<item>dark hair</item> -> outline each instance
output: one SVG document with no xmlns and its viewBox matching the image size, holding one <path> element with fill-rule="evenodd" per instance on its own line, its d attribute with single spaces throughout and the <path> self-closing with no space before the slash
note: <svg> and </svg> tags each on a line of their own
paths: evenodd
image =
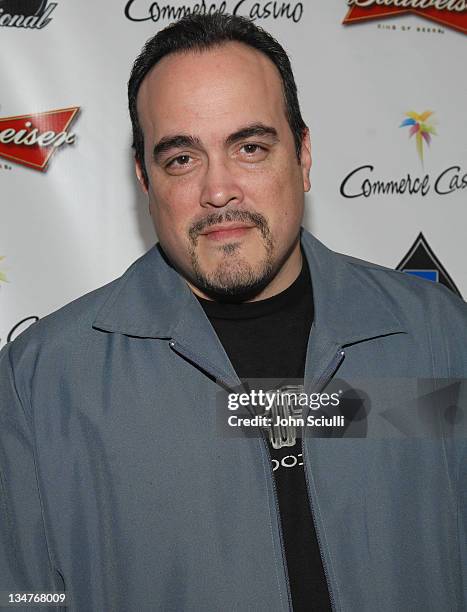
<svg viewBox="0 0 467 612">
<path fill-rule="evenodd" d="M 190 14 L 160 31 L 147 41 L 134 63 L 128 84 L 129 109 L 133 131 L 133 145 L 136 160 L 140 163 L 145 183 L 149 183 L 144 162 L 144 138 L 137 114 L 136 99 L 142 81 L 155 64 L 165 56 L 177 52 L 193 50 L 202 51 L 232 41 L 241 42 L 262 52 L 272 61 L 279 71 L 282 80 L 285 103 L 286 116 L 294 138 L 297 156 L 299 160 L 303 135 L 306 126 L 301 115 L 297 94 L 297 90 L 289 59 L 283 47 L 267 32 L 245 17 L 219 13 L 205 15 L 199 14 Z"/>
</svg>

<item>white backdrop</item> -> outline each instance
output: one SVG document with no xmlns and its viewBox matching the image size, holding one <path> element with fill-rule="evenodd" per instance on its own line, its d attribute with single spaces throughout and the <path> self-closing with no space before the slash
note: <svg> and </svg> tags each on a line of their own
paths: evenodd
<svg viewBox="0 0 467 612">
<path fill-rule="evenodd" d="M 151 0 L 80 2 L 35 0 L 0 0 L 0 42 L 1 54 L 0 131 L 0 346 L 20 320 L 27 319 L 11 337 L 37 317 L 42 317 L 75 298 L 115 278 L 156 241 L 145 200 L 139 193 L 132 166 L 130 122 L 127 111 L 126 87 L 131 65 L 146 39 L 173 20 L 166 12 L 205 6 L 249 16 L 277 37 L 290 54 L 298 86 L 303 115 L 311 130 L 313 148 L 312 193 L 307 196 L 306 227 L 333 249 L 396 268 L 421 232 L 465 299 L 467 295 L 467 174 L 466 123 L 467 82 L 465 78 L 467 5 L 457 0 L 457 29 L 439 24 L 419 14 L 407 13 L 346 25 L 342 23 L 349 9 L 345 0 L 307 0 L 303 2 L 242 1 L 197 3 L 172 0 L 158 3 Z M 10 142 L 32 114 L 80 107 L 62 139 L 71 140 L 52 150 L 45 136 L 42 146 Z M 399 127 L 409 111 L 434 113 L 425 120 L 425 129 L 435 129 L 430 146 L 423 140 L 423 164 L 416 149 L 416 135 L 409 137 L 410 125 Z M 342 196 L 356 195 L 364 188 L 373 192 L 375 180 L 381 182 L 379 189 L 391 189 L 387 182 L 425 178 L 425 194 L 374 193 L 352 198 Z M 24 164 L 33 154 L 43 158 L 54 150 L 44 170 Z M 30 130 L 38 126 L 37 136 L 47 130 L 42 117 L 31 118 Z M 357 172 L 342 186 L 344 178 L 361 166 L 373 166 Z"/>
</svg>

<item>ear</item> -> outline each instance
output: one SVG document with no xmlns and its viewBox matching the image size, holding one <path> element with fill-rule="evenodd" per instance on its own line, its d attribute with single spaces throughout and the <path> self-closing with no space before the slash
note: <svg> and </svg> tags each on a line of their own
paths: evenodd
<svg viewBox="0 0 467 612">
<path fill-rule="evenodd" d="M 143 192 L 147 195 L 148 191 L 148 186 L 144 178 L 144 176 L 140 162 L 135 158 L 135 170 L 137 178 L 138 181 Z"/>
<path fill-rule="evenodd" d="M 301 147 L 300 162 L 302 169 L 302 174 L 304 191 L 307 192 L 311 189 L 310 175 L 310 170 L 312 165 L 311 146 L 310 136 L 309 129 L 305 128 L 303 134 Z"/>
</svg>

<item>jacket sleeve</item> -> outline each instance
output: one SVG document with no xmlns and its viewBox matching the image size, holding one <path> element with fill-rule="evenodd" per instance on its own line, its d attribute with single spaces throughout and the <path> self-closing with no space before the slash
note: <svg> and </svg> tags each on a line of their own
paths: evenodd
<svg viewBox="0 0 467 612">
<path fill-rule="evenodd" d="M 459 510 L 460 537 L 461 555 L 461 561 L 463 569 L 463 594 L 464 598 L 463 605 L 467 611 L 467 445 L 465 445 L 463 459 L 460 466 L 460 473 Z"/>
<path fill-rule="evenodd" d="M 457 441 L 458 451 L 460 458 L 458 472 L 458 517 L 459 537 L 462 574 L 463 582 L 463 609 L 467 611 L 467 439 L 466 435 L 467 427 L 467 375 L 461 381 L 461 389 L 459 405 L 461 409 L 460 413 L 460 417 L 463 428 L 458 440 Z M 467 343 L 465 349 L 467 352 Z"/>
<path fill-rule="evenodd" d="M 453 475 L 457 497 L 457 515 L 458 537 L 460 552 L 462 587 L 462 610 L 467 610 L 467 303 L 453 295 L 445 287 L 439 286 L 440 291 L 444 294 L 445 300 L 441 303 L 438 330 L 440 335 L 438 346 L 443 346 L 448 358 L 449 381 L 460 384 L 457 400 L 457 407 L 459 408 L 458 419 L 454 426 L 454 433 L 445 441 L 448 452 L 448 460 L 453 466 Z"/>
<path fill-rule="evenodd" d="M 10 358 L 10 345 L 6 345 L 0 353 L 0 591 L 22 592 L 63 590 L 63 584 L 56 583 L 58 575 L 54 572 L 48 551 L 36 474 L 35 447 L 31 415 L 18 394 Z M 29 605 L 21 608 L 15 606 L 15 610 L 59 610 L 55 607 Z"/>
</svg>

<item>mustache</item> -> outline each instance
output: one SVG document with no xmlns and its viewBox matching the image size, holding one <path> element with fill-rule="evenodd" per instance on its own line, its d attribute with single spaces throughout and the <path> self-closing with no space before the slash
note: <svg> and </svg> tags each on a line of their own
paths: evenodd
<svg viewBox="0 0 467 612">
<path fill-rule="evenodd" d="M 202 219 L 198 220 L 190 226 L 188 233 L 190 240 L 195 243 L 200 233 L 210 226 L 222 223 L 235 221 L 251 223 L 258 227 L 263 235 L 264 236 L 269 234 L 269 227 L 266 218 L 262 214 L 255 212 L 240 210 L 232 210 L 222 213 L 211 213 Z"/>
</svg>

